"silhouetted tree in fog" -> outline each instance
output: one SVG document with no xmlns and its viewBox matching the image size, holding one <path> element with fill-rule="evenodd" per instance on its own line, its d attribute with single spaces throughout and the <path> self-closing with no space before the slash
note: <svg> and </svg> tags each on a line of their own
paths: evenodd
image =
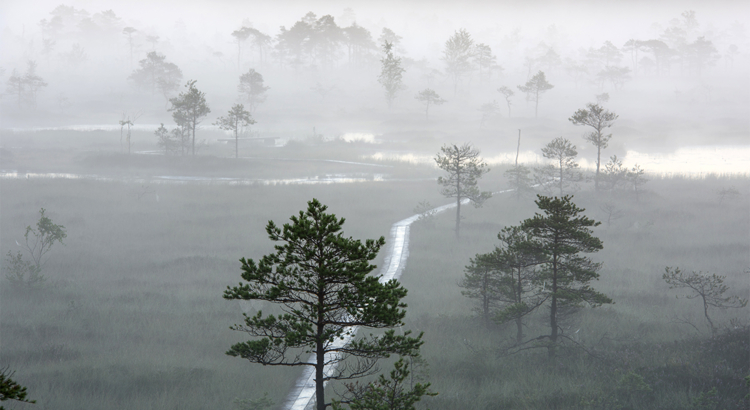
<svg viewBox="0 0 750 410">
<path fill-rule="evenodd" d="M 250 32 L 250 37 L 252 37 L 252 43 L 256 48 L 258 52 L 258 62 L 261 66 L 265 63 L 264 55 L 266 54 L 266 50 L 271 46 L 272 42 L 272 37 L 254 28 L 244 28 Z"/>
<path fill-rule="evenodd" d="M 731 289 L 724 282 L 726 276 L 693 271 L 690 275 L 677 268 L 666 267 L 663 277 L 666 283 L 670 285 L 670 289 L 687 289 L 691 293 L 685 296 L 688 299 L 695 299 L 700 298 L 703 305 L 704 316 L 710 327 L 713 338 L 717 335 L 718 330 L 716 326 L 709 316 L 709 308 L 713 307 L 725 310 L 731 308 L 742 308 L 746 307 L 748 303 L 748 299 L 737 296 L 728 296 L 724 294 Z"/>
<path fill-rule="evenodd" d="M 138 31 L 138 30 L 132 27 L 126 27 L 122 30 L 123 34 L 127 36 L 128 40 L 129 50 L 129 58 L 130 68 L 132 68 L 133 50 L 133 34 Z"/>
<path fill-rule="evenodd" d="M 555 357 L 559 336 L 559 319 L 565 312 L 578 307 L 585 303 L 593 307 L 612 303 L 612 299 L 592 288 L 588 283 L 599 278 L 598 271 L 602 265 L 579 254 L 596 252 L 603 249 L 602 241 L 594 236 L 591 228 L 601 224 L 581 214 L 585 211 L 571 202 L 572 197 L 568 196 L 551 198 L 539 195 L 536 204 L 544 214 L 536 213 L 534 217 L 522 221 L 520 228 L 532 238 L 534 250 L 544 258 L 539 278 L 544 282 L 543 293 L 550 302 L 549 321 L 550 329 L 548 351 L 550 359 Z"/>
<path fill-rule="evenodd" d="M 398 35 L 392 30 L 386 27 L 384 27 L 381 32 L 381 36 L 377 39 L 379 44 L 384 44 L 386 41 L 393 44 L 394 50 L 395 51 L 403 54 L 403 50 L 400 48 L 402 37 Z"/>
<path fill-rule="evenodd" d="M 422 102 L 425 106 L 426 119 L 429 119 L 429 109 L 431 105 L 440 105 L 447 101 L 443 99 L 433 90 L 428 88 L 418 93 L 415 97 L 418 101 Z"/>
<path fill-rule="evenodd" d="M 537 183 L 543 186 L 551 186 L 555 183 L 558 187 L 561 198 L 564 193 L 564 188 L 574 188 L 578 182 L 583 181 L 583 176 L 579 170 L 579 166 L 575 161 L 577 154 L 576 146 L 566 139 L 558 137 L 541 149 L 544 157 L 552 160 L 556 163 L 537 168 L 535 177 Z"/>
<path fill-rule="evenodd" d="M 343 41 L 347 48 L 347 53 L 348 63 L 351 67 L 364 66 L 372 59 L 372 54 L 377 48 L 373 40 L 370 31 L 354 23 L 350 26 L 342 29 Z"/>
<path fill-rule="evenodd" d="M 487 121 L 499 115 L 500 111 L 499 104 L 494 99 L 492 102 L 483 104 L 479 109 L 482 114 L 480 123 L 480 127 L 484 126 Z"/>
<path fill-rule="evenodd" d="M 161 123 L 159 128 L 154 132 L 157 138 L 157 146 L 162 147 L 164 150 L 165 155 L 169 155 L 172 152 L 176 152 L 179 147 L 179 141 L 176 139 L 174 134 L 170 133 L 163 123 Z"/>
<path fill-rule="evenodd" d="M 535 101 L 535 119 L 538 114 L 538 103 L 542 94 L 555 87 L 547 82 L 545 75 L 541 70 L 536 75 L 529 80 L 524 86 L 518 86 L 518 89 L 527 94 L 527 100 Z"/>
<path fill-rule="evenodd" d="M 479 82 L 490 81 L 494 70 L 503 70 L 496 62 L 496 56 L 493 54 L 491 49 L 488 45 L 480 43 L 474 47 L 474 60 L 476 63 L 479 70 Z"/>
<path fill-rule="evenodd" d="M 511 104 L 512 106 L 511 98 L 514 94 L 513 90 L 505 86 L 500 87 L 496 90 L 501 93 L 504 97 L 505 98 L 508 109 L 508 116 L 510 119 L 511 115 Z"/>
<path fill-rule="evenodd" d="M 243 128 L 252 124 L 256 124 L 252 117 L 251 113 L 245 110 L 243 104 L 235 104 L 225 117 L 223 116 L 218 118 L 214 125 L 218 125 L 220 129 L 231 131 L 234 135 L 235 139 L 235 157 L 238 158 L 238 143 L 239 135 Z"/>
<path fill-rule="evenodd" d="M 492 196 L 490 192 L 480 192 L 477 180 L 490 170 L 487 165 L 480 157 L 480 151 L 474 148 L 468 142 L 460 147 L 456 145 L 446 145 L 440 148 L 442 153 L 438 153 L 435 159 L 437 166 L 449 174 L 445 177 L 438 177 L 438 184 L 442 187 L 441 192 L 445 197 L 456 198 L 456 215 L 455 232 L 457 240 L 460 236 L 461 202 L 467 198 L 475 207 L 479 207 Z"/>
<path fill-rule="evenodd" d="M 322 68 L 326 70 L 332 68 L 339 55 L 339 45 L 344 42 L 344 35 L 341 28 L 335 23 L 334 18 L 330 15 L 325 15 L 318 19 L 313 27 L 313 34 L 310 45 L 312 49 L 312 55 L 315 61 L 319 62 Z"/>
<path fill-rule="evenodd" d="M 614 154 L 604 166 L 604 176 L 603 180 L 606 184 L 607 189 L 611 191 L 617 190 L 620 185 L 627 183 L 628 170 L 623 165 L 622 161 Z"/>
<path fill-rule="evenodd" d="M 192 134 L 192 155 L 195 156 L 195 136 L 197 125 L 200 124 L 202 118 L 211 112 L 207 104 L 205 97 L 205 93 L 198 90 L 195 86 L 197 80 L 189 80 L 186 84 L 187 91 L 181 93 L 176 97 L 169 100 L 172 105 L 168 110 L 172 112 L 173 118 L 178 125 L 183 127 L 190 132 L 188 135 Z"/>
<path fill-rule="evenodd" d="M 238 70 L 241 70 L 241 52 L 243 43 L 251 36 L 250 28 L 246 27 L 243 27 L 237 30 L 236 30 L 231 33 L 232 37 L 234 37 L 237 44 L 237 64 Z"/>
<path fill-rule="evenodd" d="M 402 84 L 402 77 L 405 70 L 401 65 L 401 58 L 394 57 L 393 50 L 393 43 L 386 41 L 383 46 L 383 51 L 385 52 L 385 56 L 381 60 L 381 73 L 378 80 L 385 90 L 385 94 L 388 105 L 390 109 L 398 91 L 404 88 Z"/>
<path fill-rule="evenodd" d="M 645 177 L 645 171 L 637 164 L 635 164 L 632 169 L 628 172 L 627 177 L 631 184 L 636 195 L 636 201 L 639 201 L 640 192 L 639 188 L 649 180 Z"/>
<path fill-rule="evenodd" d="M 283 25 L 280 29 L 280 33 L 277 36 L 276 57 L 281 66 L 288 65 L 297 70 L 304 64 L 306 55 L 313 33 L 313 26 L 315 19 L 315 15 L 311 13 L 307 14 L 312 17 L 296 22 L 290 29 L 286 29 Z"/>
<path fill-rule="evenodd" d="M 127 78 L 134 82 L 137 87 L 144 89 L 150 90 L 153 95 L 158 89 L 167 100 L 172 92 L 176 91 L 183 76 L 181 70 L 173 63 L 166 61 L 166 56 L 155 52 L 149 52 L 145 59 L 139 61 L 140 68 L 135 71 Z"/>
<path fill-rule="evenodd" d="M 464 29 L 460 29 L 446 41 L 443 56 L 446 66 L 446 73 L 452 77 L 454 84 L 454 94 L 457 94 L 458 84 L 463 76 L 472 70 L 471 59 L 474 54 L 474 42 L 468 32 Z"/>
<path fill-rule="evenodd" d="M 17 102 L 17 106 L 20 108 L 24 105 L 31 107 L 36 107 L 36 102 L 37 92 L 48 85 L 36 72 L 37 65 L 35 61 L 28 60 L 27 65 L 27 70 L 22 76 L 14 69 L 6 84 L 6 90 L 9 94 L 13 95 Z"/>
<path fill-rule="evenodd" d="M 547 299 L 536 289 L 538 272 L 533 268 L 545 261 L 543 255 L 537 251 L 539 244 L 535 244 L 532 237 L 517 226 L 503 228 L 498 235 L 502 245 L 495 247 L 495 251 L 485 254 L 477 254 L 466 268 L 464 277 L 458 285 L 465 289 L 462 294 L 470 298 L 479 299 L 480 305 L 479 312 L 486 321 L 493 320 L 500 323 L 514 321 L 516 325 L 516 343 L 521 343 L 523 336 L 523 318 L 538 308 Z"/>
<path fill-rule="evenodd" d="M 716 48 L 711 41 L 706 40 L 704 37 L 700 37 L 686 46 L 686 53 L 687 59 L 691 72 L 693 72 L 700 77 L 706 66 L 713 65 L 720 57 Z"/>
<path fill-rule="evenodd" d="M 17 70 L 14 68 L 11 75 L 7 81 L 6 86 L 6 92 L 11 95 L 14 95 L 17 102 L 17 106 L 19 109 L 22 105 L 22 100 L 23 102 L 26 87 L 22 76 L 18 74 Z"/>
<path fill-rule="evenodd" d="M 597 104 L 587 104 L 587 109 L 579 109 L 569 119 L 573 124 L 592 127 L 595 131 L 584 135 L 584 139 L 592 143 L 597 149 L 596 171 L 595 182 L 595 189 L 599 190 L 599 179 L 601 160 L 601 150 L 607 147 L 612 134 L 604 134 L 605 129 L 611 127 L 614 122 L 618 117 L 618 115 L 607 110 Z"/>
<path fill-rule="evenodd" d="M 239 81 L 238 90 L 248 104 L 251 113 L 255 113 L 255 111 L 259 105 L 266 101 L 266 97 L 265 92 L 270 88 L 264 85 L 264 80 L 262 75 L 253 69 L 249 69 L 248 72 L 240 76 Z"/>
</svg>

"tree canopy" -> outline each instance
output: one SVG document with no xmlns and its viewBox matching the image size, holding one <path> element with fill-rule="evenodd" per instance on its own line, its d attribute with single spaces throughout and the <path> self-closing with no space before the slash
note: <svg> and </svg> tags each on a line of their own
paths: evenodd
<svg viewBox="0 0 750 410">
<path fill-rule="evenodd" d="M 531 100 L 535 102 L 535 118 L 538 114 L 538 103 L 542 94 L 551 89 L 555 86 L 547 82 L 544 72 L 540 71 L 522 86 L 518 85 L 518 89 L 527 94 L 527 100 Z"/>
<path fill-rule="evenodd" d="M 583 176 L 580 171 L 578 163 L 575 160 L 578 154 L 576 146 L 566 139 L 562 137 L 558 137 L 541 149 L 544 157 L 553 160 L 554 164 L 540 167 L 536 169 L 536 182 L 541 185 L 546 185 L 551 187 L 554 182 L 558 187 L 561 198 L 566 188 L 575 188 L 577 183 L 583 180 Z"/>
<path fill-rule="evenodd" d="M 352 338 L 357 327 L 388 328 L 403 325 L 406 305 L 401 301 L 408 293 L 395 279 L 382 283 L 371 273 L 376 267 L 370 263 L 385 243 L 384 237 L 364 241 L 343 237 L 342 226 L 346 221 L 326 212 L 327 207 L 314 198 L 306 210 L 290 218 L 291 222 L 279 227 L 271 220 L 265 229 L 270 239 L 281 244 L 275 246 L 275 252 L 264 256 L 256 262 L 252 259 L 241 258 L 243 283 L 227 289 L 224 294 L 225 299 L 252 300 L 263 300 L 276 303 L 283 313 L 276 315 L 264 315 L 261 311 L 252 317 L 245 314 L 244 325 L 234 325 L 231 329 L 247 333 L 255 339 L 233 345 L 226 354 L 265 365 L 278 366 L 313 366 L 315 371 L 317 410 L 325 410 L 324 383 L 330 380 L 345 380 L 372 374 L 377 360 L 393 354 L 415 355 L 422 343 L 421 336 L 412 339 L 409 332 L 398 336 L 392 329 L 379 336 L 371 334 L 346 344 L 340 341 Z M 341 369 L 332 369 L 339 363 L 348 358 L 354 359 Z M 309 361 L 300 357 L 306 351 L 314 354 Z"/>
<path fill-rule="evenodd" d="M 549 322 L 550 330 L 548 350 L 550 357 L 554 357 L 558 341 L 560 315 L 566 310 L 586 303 L 592 306 L 599 306 L 606 303 L 612 303 L 611 299 L 605 295 L 594 290 L 589 284 L 592 280 L 598 280 L 601 264 L 578 254 L 596 252 L 603 249 L 602 241 L 594 236 L 591 228 L 601 224 L 581 214 L 586 210 L 576 206 L 572 201 L 572 196 L 554 197 L 539 196 L 535 202 L 542 213 L 536 213 L 534 217 L 522 221 L 520 226 L 535 241 L 537 253 L 545 258 L 545 262 L 541 265 L 540 278 L 545 284 L 544 291 L 550 302 Z"/>
<path fill-rule="evenodd" d="M 179 87 L 179 83 L 183 77 L 182 71 L 173 63 L 166 61 L 166 56 L 157 52 L 153 51 L 147 54 L 145 59 L 139 61 L 140 68 L 134 70 L 128 78 L 131 81 L 138 87 L 149 91 L 154 94 L 158 91 L 167 99 Z"/>
<path fill-rule="evenodd" d="M 599 179 L 601 159 L 601 150 L 607 147 L 612 134 L 605 134 L 604 130 L 612 126 L 618 115 L 607 110 L 598 104 L 587 104 L 587 108 L 578 110 L 569 119 L 573 124 L 578 125 L 589 126 L 595 130 L 584 135 L 584 139 L 590 142 L 597 147 L 597 152 L 595 189 L 599 190 Z"/>
<path fill-rule="evenodd" d="M 401 64 L 401 58 L 395 57 L 393 51 L 393 43 L 389 42 L 386 40 L 383 45 L 383 50 L 385 55 L 381 60 L 381 73 L 377 81 L 383 86 L 388 106 L 390 109 L 398 91 L 404 88 L 402 84 L 402 78 L 405 71 Z"/>
<path fill-rule="evenodd" d="M 190 80 L 186 84 L 187 91 L 181 93 L 176 97 L 170 99 L 172 115 L 176 123 L 190 134 L 192 134 L 192 155 L 195 156 L 195 135 L 197 126 L 201 121 L 201 119 L 211 112 L 205 97 L 205 93 L 198 90 L 195 86 L 197 80 Z"/>
<path fill-rule="evenodd" d="M 457 91 L 458 85 L 462 77 L 472 69 L 471 60 L 474 54 L 474 42 L 469 33 L 464 29 L 460 29 L 446 41 L 443 56 L 446 66 L 446 73 L 450 75 L 453 79 L 454 85 L 454 95 Z"/>
<path fill-rule="evenodd" d="M 459 238 L 461 202 L 466 198 L 476 207 L 481 206 L 485 200 L 491 197 L 491 192 L 480 192 L 478 185 L 478 179 L 490 170 L 487 165 L 480 157 L 480 151 L 474 148 L 467 142 L 461 146 L 453 145 L 445 145 L 437 155 L 435 159 L 437 166 L 449 174 L 445 177 L 438 177 L 438 184 L 442 186 L 441 192 L 445 197 L 456 198 L 457 209 L 455 230 L 456 238 Z"/>
</svg>

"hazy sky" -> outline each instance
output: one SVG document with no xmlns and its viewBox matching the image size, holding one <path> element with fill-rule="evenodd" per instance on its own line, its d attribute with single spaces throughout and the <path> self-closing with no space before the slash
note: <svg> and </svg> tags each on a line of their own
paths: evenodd
<svg viewBox="0 0 750 410">
<path fill-rule="evenodd" d="M 192 30 L 227 30 L 239 27 L 246 17 L 258 28 L 275 35 L 280 25 L 289 26 L 310 10 L 320 16 L 328 13 L 338 18 L 346 7 L 353 9 L 359 23 L 365 26 L 386 23 L 395 29 L 401 29 L 415 21 L 432 20 L 443 29 L 449 31 L 465 26 L 472 31 L 493 27 L 544 27 L 554 23 L 567 28 L 570 32 L 584 31 L 590 34 L 605 31 L 611 35 L 626 36 L 649 27 L 654 22 L 666 23 L 684 10 L 696 9 L 700 22 L 717 24 L 723 20 L 746 20 L 750 10 L 749 2 L 741 0 L 707 1 L 496 1 L 439 1 L 431 0 L 387 1 L 308 1 L 296 0 L 274 1 L 219 0 L 212 1 L 192 0 L 123 1 L 107 0 L 77 0 L 71 1 L 49 0 L 5 0 L 0 5 L 0 26 L 17 33 L 27 26 L 49 16 L 49 12 L 61 3 L 94 13 L 103 10 L 112 9 L 128 23 L 149 26 L 170 26 L 180 18 Z"/>
</svg>

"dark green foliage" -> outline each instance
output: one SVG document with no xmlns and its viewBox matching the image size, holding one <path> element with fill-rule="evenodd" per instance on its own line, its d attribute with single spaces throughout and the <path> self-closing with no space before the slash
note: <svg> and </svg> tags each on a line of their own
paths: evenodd
<svg viewBox="0 0 750 410">
<path fill-rule="evenodd" d="M 479 300 L 480 304 L 478 311 L 487 322 L 491 317 L 500 323 L 515 321 L 517 329 L 516 342 L 520 343 L 523 337 L 523 317 L 532 312 L 543 303 L 546 298 L 536 291 L 537 273 L 533 268 L 544 261 L 542 254 L 536 250 L 539 246 L 529 234 L 518 227 L 505 227 L 498 235 L 502 245 L 490 253 L 476 255 L 466 269 L 465 277 L 458 285 L 464 288 L 462 295 Z"/>
<path fill-rule="evenodd" d="M 439 393 L 429 391 L 430 383 L 412 383 L 407 385 L 410 374 L 409 365 L 402 356 L 395 364 L 388 378 L 381 374 L 376 382 L 370 383 L 364 386 L 360 386 L 356 383 L 347 385 L 347 393 L 342 401 L 334 401 L 332 406 L 333 410 L 343 410 L 342 404 L 346 404 L 352 410 L 415 410 L 415 404 L 421 400 L 423 396 L 435 396 Z"/>
<path fill-rule="evenodd" d="M 6 371 L 7 369 L 0 372 L 0 401 L 14 400 L 29 403 L 35 403 L 35 400 L 31 400 L 27 399 L 27 389 L 10 378 L 14 373 Z M 0 410 L 4 410 L 4 407 L 0 405 Z"/>
<path fill-rule="evenodd" d="M 571 202 L 572 197 L 554 198 L 539 196 L 535 203 L 544 214 L 536 213 L 534 217 L 521 222 L 521 228 L 527 231 L 538 243 L 536 250 L 546 258 L 540 273 L 540 280 L 544 281 L 545 291 L 550 301 L 550 321 L 549 350 L 550 356 L 554 358 L 556 345 L 558 341 L 558 317 L 564 309 L 580 306 L 583 302 L 595 307 L 612 301 L 609 297 L 596 291 L 588 284 L 599 277 L 597 272 L 602 265 L 586 257 L 579 256 L 579 253 L 591 253 L 604 249 L 601 240 L 593 236 L 590 227 L 598 226 L 600 223 L 581 215 L 586 209 L 579 208 Z"/>
<path fill-rule="evenodd" d="M 265 316 L 260 312 L 253 316 L 245 315 L 245 325 L 234 325 L 232 329 L 250 334 L 255 340 L 234 344 L 226 354 L 265 365 L 280 366 L 314 366 L 316 373 L 316 397 L 318 410 L 326 408 L 323 386 L 329 380 L 349 379 L 372 374 L 377 360 L 395 353 L 406 356 L 416 354 L 421 344 L 421 335 L 417 338 L 409 337 L 409 331 L 400 337 L 391 329 L 381 336 L 370 335 L 343 346 L 333 342 L 352 336 L 358 326 L 373 328 L 388 328 L 402 325 L 406 305 L 400 301 L 408 293 L 395 279 L 381 284 L 377 277 L 368 275 L 376 268 L 370 262 L 385 243 L 384 237 L 364 242 L 344 237 L 341 230 L 345 220 L 324 212 L 328 208 L 315 199 L 308 203 L 308 210 L 290 218 L 292 222 L 280 228 L 271 220 L 266 227 L 270 240 L 284 243 L 275 246 L 276 252 L 262 257 L 257 263 L 252 259 L 241 258 L 244 283 L 226 290 L 223 297 L 230 299 L 269 301 L 280 305 L 283 314 Z M 355 361 L 340 369 L 324 374 L 325 365 L 344 361 L 349 356 Z M 315 358 L 311 364 L 299 355 L 314 352 Z"/>
</svg>

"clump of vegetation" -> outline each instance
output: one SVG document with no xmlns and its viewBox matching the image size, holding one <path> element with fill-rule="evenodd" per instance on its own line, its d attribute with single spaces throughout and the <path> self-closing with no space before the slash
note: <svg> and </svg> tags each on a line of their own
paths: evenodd
<svg viewBox="0 0 750 410">
<path fill-rule="evenodd" d="M 40 208 L 40 217 L 35 227 L 27 226 L 24 236 L 25 242 L 23 245 L 16 243 L 20 246 L 24 246 L 32 261 L 25 260 L 23 254 L 19 251 L 14 255 L 12 251 L 8 251 L 5 261 L 6 278 L 15 285 L 32 286 L 38 285 L 44 281 L 45 277 L 41 274 L 42 268 L 46 261 L 45 257 L 56 242 L 62 244 L 67 235 L 66 230 L 64 226 L 53 223 L 51 219 L 45 215 L 46 209 Z"/>
<path fill-rule="evenodd" d="M 732 308 L 742 308 L 746 307 L 749 300 L 738 296 L 729 296 L 724 294 L 731 288 L 724 283 L 726 276 L 693 271 L 689 274 L 682 271 L 678 268 L 666 267 L 665 272 L 662 276 L 666 283 L 670 285 L 670 289 L 687 289 L 690 293 L 684 297 L 688 299 L 699 299 L 702 301 L 704 314 L 706 320 L 710 327 L 713 336 L 716 336 L 718 329 L 709 316 L 709 308 L 712 307 L 725 310 Z"/>
<path fill-rule="evenodd" d="M 5 369 L 0 372 L 0 402 L 11 400 L 28 403 L 34 403 L 37 401 L 33 400 L 27 399 L 27 388 L 21 385 L 12 379 L 13 373 Z M 0 410 L 4 410 L 4 407 L 0 405 Z"/>
<path fill-rule="evenodd" d="M 417 221 L 425 224 L 430 226 L 434 226 L 436 216 L 438 212 L 428 201 L 424 200 L 419 202 L 417 206 L 412 211 L 419 215 Z"/>
</svg>

